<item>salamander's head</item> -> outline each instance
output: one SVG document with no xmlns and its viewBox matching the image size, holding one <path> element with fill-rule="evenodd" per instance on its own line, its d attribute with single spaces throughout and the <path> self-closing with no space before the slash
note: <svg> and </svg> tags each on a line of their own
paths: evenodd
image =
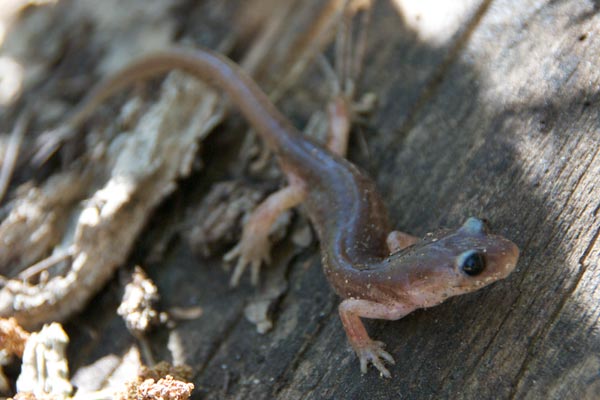
<svg viewBox="0 0 600 400">
<path fill-rule="evenodd" d="M 449 297 L 474 291 L 489 284 L 506 277 L 514 270 L 519 256 L 519 250 L 513 242 L 501 236 L 489 233 L 483 220 L 471 217 L 459 228 L 453 231 L 439 233 L 421 243 L 406 250 L 416 262 L 409 275 L 409 290 L 415 301 L 425 307 L 439 303 Z"/>
<path fill-rule="evenodd" d="M 473 286 L 473 283 L 482 286 L 506 277 L 514 270 L 519 256 L 519 250 L 513 242 L 501 236 L 488 233 L 485 222 L 471 216 L 455 233 L 444 238 L 444 243 L 449 249 L 457 251 L 454 265 L 457 275 L 463 286 Z"/>
</svg>

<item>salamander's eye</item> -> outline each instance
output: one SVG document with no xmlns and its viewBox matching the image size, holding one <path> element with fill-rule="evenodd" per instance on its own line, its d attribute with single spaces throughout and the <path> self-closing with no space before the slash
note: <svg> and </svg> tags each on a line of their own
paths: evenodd
<svg viewBox="0 0 600 400">
<path fill-rule="evenodd" d="M 484 270 L 486 266 L 485 259 L 481 252 L 473 250 L 469 250 L 461 254 L 458 259 L 458 265 L 461 270 L 466 274 L 470 276 L 475 276 L 480 274 Z"/>
</svg>

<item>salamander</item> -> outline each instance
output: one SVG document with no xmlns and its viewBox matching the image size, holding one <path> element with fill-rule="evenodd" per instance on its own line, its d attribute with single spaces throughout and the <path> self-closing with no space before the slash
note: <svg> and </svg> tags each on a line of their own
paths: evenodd
<svg viewBox="0 0 600 400">
<path fill-rule="evenodd" d="M 236 284 L 247 265 L 252 265 L 253 282 L 257 279 L 260 265 L 269 260 L 268 227 L 280 212 L 302 202 L 319 239 L 324 273 L 336 293 L 342 298 L 339 313 L 349 341 L 359 358 L 361 371 L 365 374 L 367 364 L 372 363 L 385 378 L 391 375 L 383 362 L 393 364 L 393 357 L 383 349 L 383 343 L 371 340 L 360 318 L 396 320 L 417 309 L 434 306 L 453 296 L 472 292 L 509 275 L 516 265 L 519 254 L 517 246 L 506 238 L 490 233 L 482 220 L 472 217 L 456 230 L 440 230 L 421 239 L 391 229 L 387 210 L 372 180 L 359 168 L 340 155 L 299 132 L 277 109 L 253 80 L 232 61 L 209 50 L 190 50 L 175 49 L 147 56 L 133 63 L 100 83 L 75 110 L 67 124 L 73 131 L 103 101 L 116 91 L 134 82 L 176 69 L 181 70 L 224 91 L 273 153 L 291 185 L 269 197 L 246 226 L 240 242 L 228 256 L 240 259 L 231 283 Z"/>
</svg>

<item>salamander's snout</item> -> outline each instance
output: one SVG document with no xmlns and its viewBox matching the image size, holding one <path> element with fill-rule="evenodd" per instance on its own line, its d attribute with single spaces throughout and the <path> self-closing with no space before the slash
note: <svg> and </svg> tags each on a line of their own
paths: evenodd
<svg viewBox="0 0 600 400">
<path fill-rule="evenodd" d="M 488 276 L 494 280 L 498 280 L 506 278 L 515 268 L 517 264 L 519 256 L 519 249 L 513 242 L 501 236 L 490 234 L 486 237 L 485 255 L 488 267 Z"/>
</svg>

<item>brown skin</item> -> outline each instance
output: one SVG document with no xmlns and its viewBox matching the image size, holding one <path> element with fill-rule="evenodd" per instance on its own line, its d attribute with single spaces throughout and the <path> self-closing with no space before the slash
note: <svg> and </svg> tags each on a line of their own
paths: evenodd
<svg viewBox="0 0 600 400">
<path fill-rule="evenodd" d="M 391 231 L 387 211 L 371 179 L 344 158 L 324 148 L 294 128 L 253 81 L 232 61 L 206 50 L 172 50 L 149 56 L 132 64 L 101 83 L 86 98 L 67 123 L 70 133 L 104 100 L 118 90 L 134 82 L 176 69 L 182 70 L 225 91 L 276 156 L 281 167 L 295 188 L 285 202 L 287 207 L 303 201 L 320 240 L 325 274 L 336 292 L 344 299 L 339 310 L 349 341 L 359 356 L 362 372 L 366 372 L 367 363 L 371 362 L 386 377 L 391 376 L 382 361 L 393 363 L 393 358 L 382 349 L 383 344 L 370 339 L 359 317 L 398 319 L 416 309 L 433 306 L 452 296 L 473 291 L 507 276 L 515 267 L 519 253 L 517 247 L 505 238 L 487 233 L 484 224 L 472 217 L 458 230 L 441 232 L 420 241 L 409 235 Z M 268 242 L 263 235 L 263 245 L 246 247 L 260 250 L 258 254 L 243 258 L 244 249 L 234 255 L 240 257 L 241 267 L 236 276 L 240 275 L 245 265 L 254 262 L 253 269 L 256 276 L 262 259 L 268 259 Z M 43 154 L 54 150 L 56 142 L 43 149 Z"/>
</svg>

